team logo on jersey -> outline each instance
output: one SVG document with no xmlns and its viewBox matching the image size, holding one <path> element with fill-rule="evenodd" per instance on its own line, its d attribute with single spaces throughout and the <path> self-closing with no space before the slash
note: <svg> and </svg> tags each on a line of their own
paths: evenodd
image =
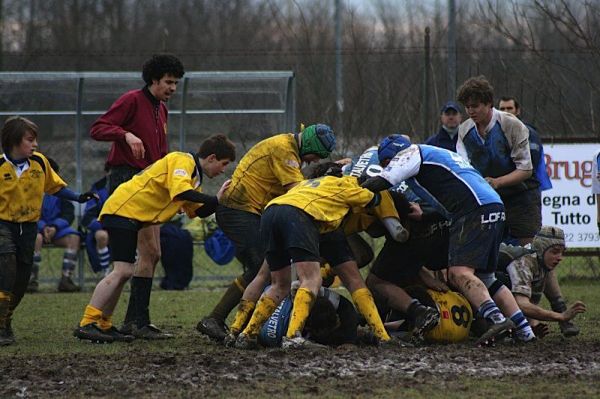
<svg viewBox="0 0 600 399">
<path fill-rule="evenodd" d="M 32 169 L 34 170 L 31 170 L 30 174 L 32 178 L 36 178 L 36 179 L 40 177 L 42 173 L 42 171 L 36 169 Z"/>
<path fill-rule="evenodd" d="M 486 215 L 481 215 L 481 224 L 495 223 L 499 221 L 505 221 L 505 212 L 492 212 Z"/>
<path fill-rule="evenodd" d="M 176 176 L 180 176 L 184 177 L 188 176 L 188 172 L 183 169 L 175 169 L 173 173 Z"/>
<path fill-rule="evenodd" d="M 5 173 L 3 176 L 5 181 L 8 180 L 12 180 L 12 175 L 9 173 Z"/>
<path fill-rule="evenodd" d="M 291 167 L 297 168 L 301 168 L 300 167 L 299 163 L 295 160 L 287 160 L 286 159 L 285 164 Z"/>
</svg>

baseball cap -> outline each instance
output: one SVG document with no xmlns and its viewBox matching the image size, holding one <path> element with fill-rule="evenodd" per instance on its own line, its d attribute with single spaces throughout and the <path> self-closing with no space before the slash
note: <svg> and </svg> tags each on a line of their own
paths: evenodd
<svg viewBox="0 0 600 399">
<path fill-rule="evenodd" d="M 441 109 L 441 111 L 440 113 L 442 114 L 446 112 L 451 109 L 456 111 L 457 112 L 461 112 L 461 108 L 460 107 L 456 102 L 452 101 L 448 101 Z"/>
</svg>

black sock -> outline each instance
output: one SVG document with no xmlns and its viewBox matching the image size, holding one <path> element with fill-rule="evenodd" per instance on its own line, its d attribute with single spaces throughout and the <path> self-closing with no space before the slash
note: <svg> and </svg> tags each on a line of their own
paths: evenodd
<svg viewBox="0 0 600 399">
<path fill-rule="evenodd" d="M 153 278 L 141 277 L 133 277 L 131 281 L 136 280 L 135 284 L 137 285 L 135 292 L 136 321 L 137 328 L 141 328 L 149 324 L 150 324 L 149 305 L 150 298 L 152 287 Z"/>
<path fill-rule="evenodd" d="M 224 322 L 227 317 L 232 310 L 238 305 L 241 299 L 243 294 L 243 290 L 239 286 L 241 278 L 239 276 L 227 289 L 225 293 L 218 303 L 212 311 L 209 316 L 218 320 Z"/>
<path fill-rule="evenodd" d="M 137 277 L 133 277 L 130 281 L 130 293 L 128 305 L 125 317 L 124 324 L 131 323 L 136 321 L 136 303 L 135 299 L 136 297 L 135 293 L 137 289 L 136 278 Z"/>
</svg>

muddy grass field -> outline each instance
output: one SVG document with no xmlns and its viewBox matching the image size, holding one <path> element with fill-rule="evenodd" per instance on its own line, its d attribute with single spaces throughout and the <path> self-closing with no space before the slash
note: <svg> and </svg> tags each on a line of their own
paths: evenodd
<svg viewBox="0 0 600 399">
<path fill-rule="evenodd" d="M 498 344 L 495 348 L 477 348 L 471 343 L 413 348 L 399 346 L 380 348 L 350 346 L 333 349 L 296 351 L 266 350 L 246 352 L 222 347 L 198 335 L 193 328 L 199 318 L 218 298 L 220 291 L 154 292 L 152 301 L 154 321 L 177 335 L 175 339 L 162 342 L 140 342 L 97 345 L 78 341 L 70 335 L 90 294 L 38 294 L 27 296 L 13 323 L 18 344 L 0 349 L 0 397 L 197 397 L 366 397 L 600 397 L 600 310 L 600 283 L 563 283 L 567 299 L 583 299 L 590 310 L 577 321 L 583 331 L 577 338 L 563 339 L 554 325 L 550 336 L 529 345 Z M 118 307 L 123 310 L 124 302 Z"/>
</svg>

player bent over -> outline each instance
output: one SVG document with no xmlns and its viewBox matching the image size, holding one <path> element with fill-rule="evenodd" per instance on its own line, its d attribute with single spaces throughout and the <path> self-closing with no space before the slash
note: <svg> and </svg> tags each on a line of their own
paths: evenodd
<svg viewBox="0 0 600 399">
<path fill-rule="evenodd" d="M 271 285 L 258 301 L 246 328 L 238 335 L 235 346 L 239 348 L 251 348 L 256 346 L 257 336 L 261 327 L 282 300 L 289 294 L 291 281 L 291 264 L 295 265 L 300 285 L 294 300 L 293 311 L 287 331 L 286 336 L 282 341 L 282 347 L 303 346 L 304 340 L 300 335 L 321 284 L 319 243 L 321 234 L 337 230 L 349 210 L 359 211 L 362 207 L 377 206 L 380 196 L 359 187 L 356 177 L 325 176 L 304 181 L 285 194 L 271 201 L 267 206 L 261 220 L 261 236 L 266 246 L 266 262 L 270 270 Z M 389 340 L 377 313 L 370 291 L 366 287 L 355 290 L 352 294 L 354 300 L 362 314 L 378 319 L 380 327 L 378 332 L 382 340 Z M 349 248 L 337 256 L 351 255 Z M 333 240 L 337 245 L 343 241 Z M 369 307 L 368 311 L 360 306 Z"/>
<path fill-rule="evenodd" d="M 522 247 L 501 246 L 500 259 L 510 259 L 508 265 L 503 265 L 499 260 L 499 270 L 505 270 L 509 278 L 509 286 L 512 286 L 512 292 L 518 304 L 540 338 L 547 334 L 547 327 L 538 321 L 552 321 L 561 322 L 570 321 L 578 314 L 587 311 L 584 302 L 577 301 L 563 311 L 559 312 L 544 309 L 539 306 L 542 293 L 552 271 L 557 267 L 562 260 L 565 249 L 565 238 L 563 230 L 557 227 L 549 226 L 543 226 L 534 237 L 531 246 L 532 250 Z"/>
<path fill-rule="evenodd" d="M 1 142 L 3 153 L 0 159 L 0 170 L 3 180 L 0 186 L 0 346 L 13 344 L 15 339 L 11 324 L 13 314 L 26 292 L 34 260 L 34 249 L 37 232 L 37 222 L 40 217 L 44 192 L 61 198 L 82 203 L 94 197 L 92 193 L 77 194 L 67 189 L 66 184 L 52 168 L 48 160 L 43 154 L 37 152 L 38 125 L 25 118 L 16 116 L 6 119 L 1 132 Z"/>
<path fill-rule="evenodd" d="M 111 248 L 113 256 L 113 271 L 99 282 L 79 324 L 74 333 L 75 337 L 96 342 L 129 341 L 133 339 L 131 335 L 123 334 L 112 325 L 112 315 L 124 285 L 133 275 L 138 232 L 144 226 L 163 223 L 170 220 L 182 207 L 189 216 L 206 217 L 214 212 L 223 191 L 227 188 L 229 181 L 225 182 L 215 197 L 200 193 L 203 176 L 212 178 L 222 173 L 228 164 L 235 160 L 235 145 L 221 134 L 203 141 L 197 154 L 178 152 L 170 153 L 128 181 L 120 185 L 108 199 L 102 209 L 99 218 L 111 238 Z"/>
<path fill-rule="evenodd" d="M 394 135 L 383 140 L 379 147 L 389 146 L 395 149 L 396 154 L 379 176 L 371 178 L 362 185 L 377 192 L 388 188 L 403 181 L 421 198 L 430 204 L 451 223 L 449 240 L 448 275 L 450 283 L 464 295 L 490 325 L 489 329 L 478 340 L 478 344 L 484 344 L 515 327 L 522 341 L 532 340 L 535 336 L 509 290 L 494 277 L 497 264 L 497 254 L 503 232 L 504 208 L 499 196 L 473 167 L 459 155 L 444 149 L 426 145 L 412 145 L 404 136 Z M 383 163 L 388 160 L 379 159 Z M 503 313 L 511 317 L 506 318 Z"/>
</svg>

